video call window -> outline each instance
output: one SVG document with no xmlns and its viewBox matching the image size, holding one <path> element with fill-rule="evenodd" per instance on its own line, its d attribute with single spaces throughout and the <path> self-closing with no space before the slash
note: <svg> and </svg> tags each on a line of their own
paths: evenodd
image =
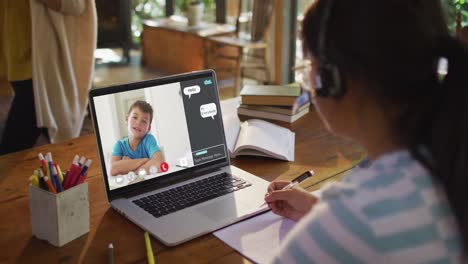
<svg viewBox="0 0 468 264">
<path fill-rule="evenodd" d="M 94 97 L 96 116 L 107 175 L 110 190 L 157 177 L 226 157 L 226 152 L 222 130 L 222 121 L 218 113 L 219 106 L 213 81 L 210 77 L 182 82 L 168 84 Z"/>
</svg>

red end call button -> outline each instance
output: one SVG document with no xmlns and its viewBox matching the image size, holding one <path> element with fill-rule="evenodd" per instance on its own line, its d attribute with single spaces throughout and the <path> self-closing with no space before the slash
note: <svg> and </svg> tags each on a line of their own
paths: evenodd
<svg viewBox="0 0 468 264">
<path fill-rule="evenodd" d="M 165 172 L 168 171 L 169 167 L 168 163 L 164 162 L 160 164 L 160 168 L 161 172 Z"/>
</svg>

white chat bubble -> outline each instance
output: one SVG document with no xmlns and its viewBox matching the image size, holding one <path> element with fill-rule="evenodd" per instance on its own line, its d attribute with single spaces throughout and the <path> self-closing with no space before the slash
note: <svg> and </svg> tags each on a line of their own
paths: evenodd
<svg viewBox="0 0 468 264">
<path fill-rule="evenodd" d="M 217 115 L 217 108 L 215 103 L 208 103 L 210 104 L 201 105 L 200 108 L 200 113 L 202 118 L 204 118 L 211 117 L 213 120 L 214 118 L 214 116 Z"/>
<path fill-rule="evenodd" d="M 184 88 L 184 94 L 190 97 L 189 98 L 190 100 L 191 95 L 196 94 L 200 92 L 200 86 L 196 85 L 192 86 L 191 86 Z"/>
</svg>

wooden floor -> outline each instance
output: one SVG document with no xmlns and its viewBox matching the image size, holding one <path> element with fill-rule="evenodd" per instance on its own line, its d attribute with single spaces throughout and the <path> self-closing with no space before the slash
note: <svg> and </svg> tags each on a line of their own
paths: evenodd
<svg viewBox="0 0 468 264">
<path fill-rule="evenodd" d="M 96 64 L 95 73 L 95 77 L 92 86 L 97 88 L 126 83 L 154 78 L 164 76 L 165 74 L 146 68 L 141 66 L 140 59 L 140 50 L 131 50 L 130 63 L 127 65 L 123 65 L 111 63 Z M 12 99 L 12 96 L 2 93 L 0 96 L 0 138 L 3 133 L 4 128 Z M 235 91 L 233 87 L 227 87 L 220 90 L 220 94 L 221 100 L 230 98 L 234 96 Z M 91 121 L 89 115 L 85 120 L 82 128 L 81 135 L 86 135 L 93 132 Z M 115 55 L 120 56 L 120 50 L 111 50 Z"/>
</svg>

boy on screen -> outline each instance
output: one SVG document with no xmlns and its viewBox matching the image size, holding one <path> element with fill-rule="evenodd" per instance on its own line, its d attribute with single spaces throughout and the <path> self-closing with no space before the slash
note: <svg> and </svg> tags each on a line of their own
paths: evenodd
<svg viewBox="0 0 468 264">
<path fill-rule="evenodd" d="M 126 174 L 132 171 L 136 171 L 142 168 L 149 172 L 152 166 L 156 167 L 159 173 L 160 164 L 164 162 L 164 159 L 162 153 L 154 136 L 150 132 L 153 115 L 153 110 L 151 105 L 144 101 L 138 100 L 131 105 L 126 116 L 125 121 L 127 125 L 128 135 L 114 144 L 111 160 L 111 166 L 110 171 L 113 176 L 121 174 Z"/>
</svg>

